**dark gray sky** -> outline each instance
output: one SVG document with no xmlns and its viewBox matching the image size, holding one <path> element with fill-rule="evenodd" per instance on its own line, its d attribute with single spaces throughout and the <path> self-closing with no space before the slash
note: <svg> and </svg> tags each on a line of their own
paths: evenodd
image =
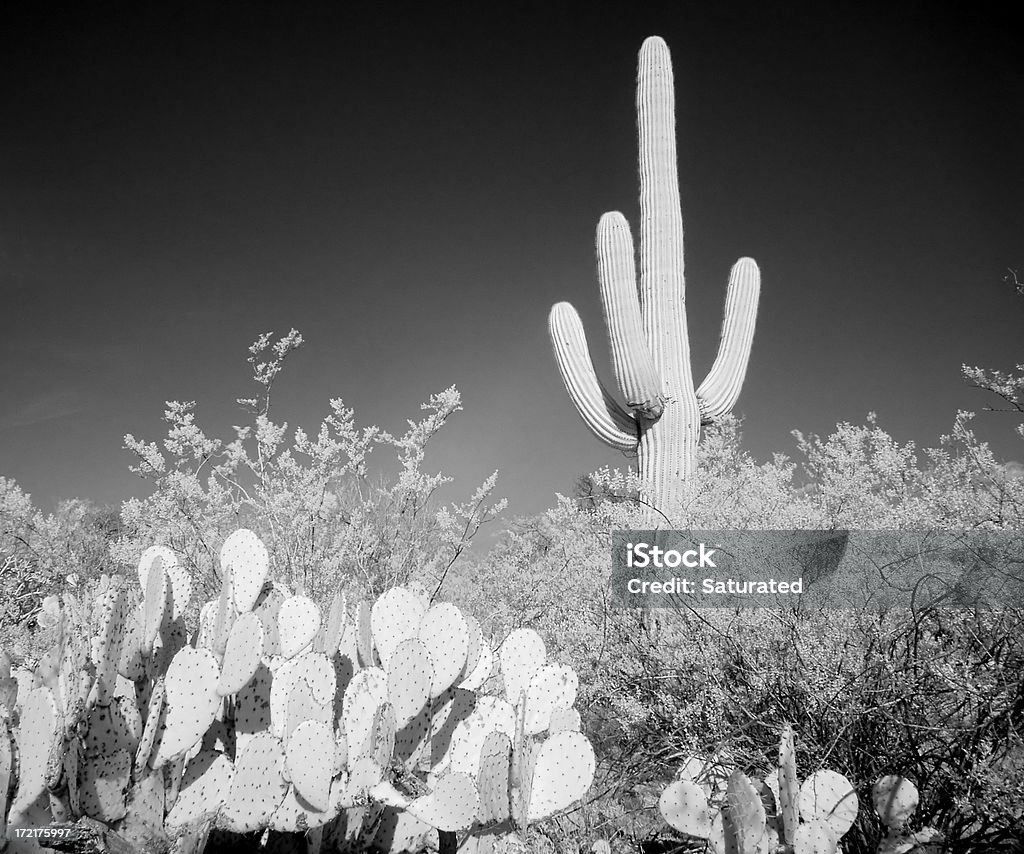
<svg viewBox="0 0 1024 854">
<path fill-rule="evenodd" d="M 763 270 L 762 300 L 750 369 L 738 407 L 754 454 L 793 450 L 791 428 L 822 433 L 873 410 L 896 438 L 932 445 L 959 408 L 979 408 L 985 399 L 960 381 L 960 362 L 1007 368 L 1020 360 L 1024 303 L 1003 280 L 1006 266 L 1024 268 L 1024 60 L 1018 20 L 980 4 L 770 4 L 592 4 L 586 16 L 538 6 L 429 5 L 410 17 L 407 4 L 282 4 L 273 12 L 208 4 L 82 4 L 73 10 L 25 8 L 5 16 L 0 77 L 0 474 L 14 478 L 44 506 L 62 496 L 117 502 L 142 489 L 121 446 L 123 433 L 159 440 L 164 400 L 195 399 L 208 433 L 226 437 L 241 417 L 232 400 L 249 392 L 246 347 L 261 331 L 299 328 L 309 343 L 293 358 L 276 391 L 277 418 L 314 431 L 334 395 L 355 408 L 358 420 L 400 430 L 430 393 L 456 383 L 466 403 L 426 461 L 453 474 L 463 496 L 496 467 L 513 513 L 538 512 L 585 471 L 624 461 L 590 437 L 563 391 L 547 340 L 546 315 L 552 302 L 570 299 L 584 316 L 593 349 L 606 364 L 592 238 L 600 214 L 617 209 L 637 220 L 634 84 L 637 51 L 648 34 L 665 37 L 674 59 L 692 346 L 699 378 L 713 360 L 728 268 L 739 255 L 753 255 Z M 1003 457 L 1021 457 L 1009 422 L 990 416 L 980 427 Z"/>
</svg>

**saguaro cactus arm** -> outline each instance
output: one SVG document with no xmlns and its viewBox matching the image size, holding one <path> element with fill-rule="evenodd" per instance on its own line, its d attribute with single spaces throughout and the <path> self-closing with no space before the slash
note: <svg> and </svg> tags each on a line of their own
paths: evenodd
<svg viewBox="0 0 1024 854">
<path fill-rule="evenodd" d="M 619 389 L 633 414 L 644 421 L 655 421 L 662 415 L 665 401 L 662 379 L 655 368 L 650 349 L 643 332 L 643 316 L 636 283 L 633 244 L 628 223 L 622 213 L 612 212 L 602 216 L 597 229 L 598 272 L 605 322 L 611 350 L 612 362 Z"/>
<path fill-rule="evenodd" d="M 734 265 L 730 274 L 719 347 L 715 362 L 697 391 L 697 396 L 703 423 L 711 423 L 731 411 L 737 400 L 744 380 L 753 340 L 760 287 L 760 270 L 752 258 L 741 258 Z"/>
<path fill-rule="evenodd" d="M 549 318 L 549 333 L 562 380 L 581 417 L 597 438 L 618 450 L 625 452 L 635 451 L 637 444 L 636 423 L 608 392 L 597 378 L 580 318 L 574 307 L 565 301 L 552 306 Z"/>
</svg>

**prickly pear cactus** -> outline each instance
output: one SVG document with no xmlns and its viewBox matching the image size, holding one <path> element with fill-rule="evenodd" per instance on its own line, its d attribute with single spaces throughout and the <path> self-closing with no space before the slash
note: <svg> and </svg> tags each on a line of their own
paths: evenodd
<svg viewBox="0 0 1024 854">
<path fill-rule="evenodd" d="M 875 811 L 887 831 L 886 836 L 879 842 L 878 854 L 907 854 L 912 851 L 921 854 L 935 854 L 942 849 L 943 835 L 929 826 L 913 833 L 906 828 L 919 804 L 919 792 L 912 781 L 897 775 L 887 775 L 878 779 L 872 787 L 872 800 Z"/>
<path fill-rule="evenodd" d="M 266 549 L 251 531 L 229 535 L 221 551 L 221 593 L 201 608 L 197 626 L 183 624 L 193 585 L 170 549 L 153 546 L 140 559 L 136 599 L 119 579 L 105 579 L 94 595 L 49 602 L 47 613 L 60 638 L 22 693 L 3 658 L 0 667 L 0 791 L 13 793 L 5 828 L 12 852 L 39 850 L 34 840 L 17 839 L 14 830 L 72 822 L 99 821 L 107 840 L 126 850 L 202 850 L 210 838 L 230 848 L 241 834 L 260 835 L 268 850 L 301 833 L 323 850 L 381 848 L 434 836 L 449 846 L 458 830 L 506 839 L 582 799 L 593 780 L 595 761 L 591 744 L 579 731 L 576 676 L 570 668 L 548 661 L 542 640 L 530 630 L 511 635 L 497 655 L 474 620 L 449 603 L 430 604 L 421 596 L 398 587 L 349 614 L 344 596 L 336 595 L 325 621 L 317 604 L 271 583 Z M 477 695 L 500 659 L 505 696 Z"/>
<path fill-rule="evenodd" d="M 724 795 L 715 806 L 709 800 L 711 785 L 700 786 L 689 768 L 684 768 L 683 777 L 664 789 L 659 804 L 660 812 L 668 824 L 681 833 L 707 840 L 711 851 L 732 854 L 766 854 L 780 850 L 797 854 L 837 854 L 841 838 L 851 827 L 858 814 L 858 802 L 854 788 L 844 776 L 829 770 L 816 771 L 801 786 L 797 778 L 793 729 L 788 725 L 783 728 L 778 751 L 778 767 L 766 779 L 760 789 L 742 772 L 734 771 L 728 776 Z"/>
</svg>

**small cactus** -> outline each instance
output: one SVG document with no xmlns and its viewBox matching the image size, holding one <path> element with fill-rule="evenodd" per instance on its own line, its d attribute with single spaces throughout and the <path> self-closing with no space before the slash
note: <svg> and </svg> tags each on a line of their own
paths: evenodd
<svg viewBox="0 0 1024 854">
<path fill-rule="evenodd" d="M 906 827 L 919 804 L 919 793 L 913 782 L 898 775 L 887 775 L 877 779 L 872 788 L 873 808 L 887 830 L 886 836 L 879 842 L 878 854 L 908 854 L 913 851 L 922 854 L 932 854 L 939 851 L 944 840 L 942 834 L 928 826 L 917 832 L 908 832 Z"/>
<path fill-rule="evenodd" d="M 875 811 L 890 832 L 901 830 L 918 806 L 919 796 L 917 788 L 911 781 L 897 775 L 887 775 L 876 781 L 872 788 L 872 798 Z"/>
<path fill-rule="evenodd" d="M 858 802 L 852 785 L 840 774 L 827 770 L 815 772 L 800 786 L 796 776 L 795 752 L 792 728 L 787 725 L 782 729 L 778 754 L 778 768 L 770 774 L 760 792 L 748 777 L 738 770 L 729 775 L 722 809 L 712 810 L 705 791 L 692 779 L 680 779 L 665 789 L 659 802 L 660 813 L 674 829 L 691 836 L 707 839 L 716 851 L 757 854 L 774 850 L 781 842 L 791 854 L 834 854 L 839 851 L 839 840 L 849 829 L 857 815 Z M 765 809 L 765 798 L 771 805 L 770 812 Z"/>
</svg>

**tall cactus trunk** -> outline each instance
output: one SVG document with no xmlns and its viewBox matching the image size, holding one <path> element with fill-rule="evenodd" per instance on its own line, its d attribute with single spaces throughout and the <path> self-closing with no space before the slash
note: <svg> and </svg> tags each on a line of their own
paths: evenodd
<svg viewBox="0 0 1024 854">
<path fill-rule="evenodd" d="M 690 389 L 689 394 L 682 392 L 681 399 L 669 401 L 661 418 L 642 429 L 638 449 L 639 474 L 648 489 L 640 498 L 655 510 L 665 512 L 678 505 L 682 498 L 683 486 L 695 469 L 697 448 L 700 436 L 700 420 L 696 397 Z"/>
<path fill-rule="evenodd" d="M 640 297 L 644 312 L 644 333 L 662 384 L 661 392 L 666 401 L 661 418 L 649 426 L 642 426 L 639 451 L 640 475 L 649 486 L 651 504 L 666 509 L 676 505 L 683 483 L 694 471 L 700 432 L 700 414 L 692 376 L 685 298 L 684 239 L 677 170 L 673 78 L 668 48 L 661 39 L 647 39 L 639 54 L 636 101 L 639 142 L 639 165 L 641 209 Z"/>
<path fill-rule="evenodd" d="M 737 399 L 745 375 L 753 337 L 760 287 L 760 273 L 754 260 L 742 258 L 734 266 L 730 278 L 720 344 L 715 364 L 699 388 L 695 389 L 691 367 L 685 299 L 683 232 L 677 173 L 673 81 L 669 49 L 659 37 L 647 38 L 640 52 L 637 87 L 641 221 L 640 281 L 637 287 L 632 240 L 627 220 L 619 213 L 604 214 L 597 229 L 598 273 L 614 372 L 627 407 L 622 407 L 597 380 L 578 313 L 568 302 L 553 306 L 548 327 L 562 379 L 584 422 L 599 439 L 619 450 L 637 455 L 639 473 L 645 484 L 644 501 L 663 513 L 679 505 L 684 484 L 694 471 L 701 427 L 729 412 Z"/>
</svg>

